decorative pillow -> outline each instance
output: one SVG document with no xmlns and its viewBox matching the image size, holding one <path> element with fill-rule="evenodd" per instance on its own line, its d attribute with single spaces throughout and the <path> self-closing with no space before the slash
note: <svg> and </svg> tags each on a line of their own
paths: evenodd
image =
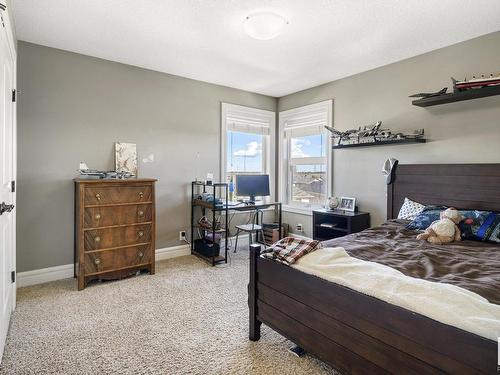
<svg viewBox="0 0 500 375">
<path fill-rule="evenodd" d="M 500 243 L 500 213 L 488 211 L 470 210 L 461 210 L 460 213 L 464 218 L 459 224 L 459 228 L 463 239 L 466 239 L 478 241 L 487 241 Z"/>
<path fill-rule="evenodd" d="M 429 205 L 431 206 L 426 206 L 422 212 L 416 216 L 414 220 L 406 226 L 407 229 L 418 230 L 424 230 L 428 228 L 433 222 L 440 219 L 440 212 L 448 208 L 444 206 L 439 206 Z"/>
<path fill-rule="evenodd" d="M 405 198 L 402 206 L 398 214 L 398 219 L 413 220 L 425 209 L 424 205 L 406 198 Z"/>
</svg>

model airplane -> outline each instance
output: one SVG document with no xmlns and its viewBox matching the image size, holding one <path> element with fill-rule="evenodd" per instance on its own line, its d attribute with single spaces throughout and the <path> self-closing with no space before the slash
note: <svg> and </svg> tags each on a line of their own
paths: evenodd
<svg viewBox="0 0 500 375">
<path fill-rule="evenodd" d="M 390 135 L 389 129 L 380 129 L 382 123 L 383 122 L 379 121 L 374 124 L 361 127 L 357 129 L 350 129 L 342 132 L 335 129 L 329 126 L 324 127 L 331 132 L 334 139 L 339 138 L 338 145 L 341 145 L 343 141 L 352 141 L 357 140 L 358 144 L 361 139 L 371 137 L 376 140 L 377 135 L 378 137 Z"/>
<path fill-rule="evenodd" d="M 430 93 L 419 93 L 411 95 L 408 97 L 415 98 L 421 98 L 425 99 L 426 98 L 438 96 L 442 95 L 446 93 L 448 88 L 446 87 L 444 87 L 444 88 L 436 92 Z"/>
<path fill-rule="evenodd" d="M 391 139 L 416 139 L 423 138 L 424 136 L 424 129 L 418 129 L 411 133 L 396 133 L 391 135 Z"/>
<path fill-rule="evenodd" d="M 424 129 L 418 129 L 411 133 L 404 133 L 400 132 L 396 133 L 392 133 L 389 129 L 385 129 L 381 128 L 382 121 L 379 121 L 372 125 L 364 126 L 363 128 L 359 127 L 358 129 L 351 129 L 343 132 L 335 129 L 329 126 L 325 126 L 326 129 L 332 133 L 332 139 L 338 139 L 337 145 L 341 145 L 346 143 L 350 144 L 373 143 L 390 140 L 413 139 L 424 138 Z"/>
<path fill-rule="evenodd" d="M 353 129 L 342 132 L 337 130 L 332 127 L 328 126 L 325 126 L 326 129 L 332 133 L 332 137 L 335 138 L 339 138 L 339 144 L 341 144 L 342 140 L 347 141 L 351 139 L 351 135 L 359 130 Z"/>
</svg>

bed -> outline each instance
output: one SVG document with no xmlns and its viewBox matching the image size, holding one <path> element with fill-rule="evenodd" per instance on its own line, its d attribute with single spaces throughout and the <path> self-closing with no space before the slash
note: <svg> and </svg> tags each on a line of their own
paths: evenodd
<svg viewBox="0 0 500 375">
<path fill-rule="evenodd" d="M 255 341 L 260 338 L 260 325 L 264 323 L 306 350 L 346 374 L 493 374 L 497 373 L 497 341 L 432 319 L 425 316 L 271 260 L 260 257 L 260 247 L 254 244 L 250 249 L 249 316 L 249 339 Z M 500 304 L 500 266 L 500 245 L 464 241 L 446 248 L 415 241 L 413 233 L 404 228 L 405 223 L 395 220 L 405 197 L 426 204 L 446 205 L 464 209 L 480 209 L 500 211 L 500 164 L 404 165 L 398 165 L 393 183 L 388 186 L 387 203 L 387 223 L 383 226 L 325 243 L 330 246 L 341 246 L 357 258 L 374 261 L 397 269 L 406 275 L 454 284 L 480 294 L 494 304 Z M 384 249 L 388 246 L 392 247 L 391 256 Z M 394 256 L 399 251 L 405 258 Z"/>
</svg>

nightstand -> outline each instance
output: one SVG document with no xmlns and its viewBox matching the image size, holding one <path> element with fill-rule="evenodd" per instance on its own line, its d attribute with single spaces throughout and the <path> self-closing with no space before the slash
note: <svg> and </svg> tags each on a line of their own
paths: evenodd
<svg viewBox="0 0 500 375">
<path fill-rule="evenodd" d="M 323 241 L 344 236 L 348 234 L 359 232 L 370 227 L 370 217 L 369 213 L 361 212 L 351 212 L 335 210 L 320 209 L 320 210 L 313 210 L 313 239 L 316 240 Z"/>
</svg>

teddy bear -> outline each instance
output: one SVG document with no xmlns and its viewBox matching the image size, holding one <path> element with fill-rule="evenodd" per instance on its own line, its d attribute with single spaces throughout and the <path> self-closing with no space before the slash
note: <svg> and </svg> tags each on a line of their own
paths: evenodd
<svg viewBox="0 0 500 375">
<path fill-rule="evenodd" d="M 435 221 L 426 229 L 424 233 L 419 234 L 416 238 L 419 240 L 426 240 L 430 243 L 437 244 L 443 244 L 461 240 L 461 235 L 460 230 L 457 225 L 463 218 L 455 208 L 448 208 L 440 213 L 440 220 Z"/>
</svg>

